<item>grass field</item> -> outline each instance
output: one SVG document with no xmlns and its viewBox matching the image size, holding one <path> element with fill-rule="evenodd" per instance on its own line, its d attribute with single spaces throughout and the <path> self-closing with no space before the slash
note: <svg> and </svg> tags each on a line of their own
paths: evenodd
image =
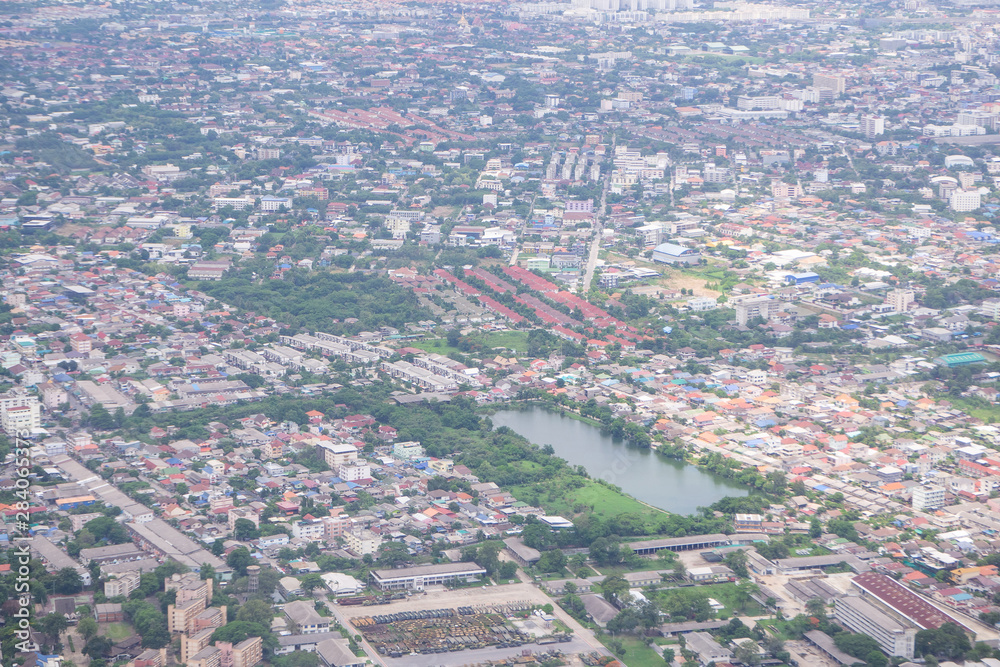
<svg viewBox="0 0 1000 667">
<path fill-rule="evenodd" d="M 510 490 L 514 496 L 530 504 L 536 504 L 544 508 L 548 512 L 570 518 L 579 513 L 580 506 L 592 507 L 595 514 L 606 518 L 625 513 L 632 513 L 650 516 L 661 514 L 659 510 L 652 509 L 632 498 L 588 479 L 580 488 L 568 488 L 567 479 L 563 477 L 558 477 L 544 484 L 515 486 Z"/>
<path fill-rule="evenodd" d="M 629 667 L 664 667 L 666 664 L 661 656 L 652 648 L 646 645 L 644 641 L 638 637 L 626 636 L 617 637 L 621 642 L 625 650 L 624 655 L 617 656 Z M 598 638 L 607 645 L 607 641 L 612 638 L 608 635 L 601 634 Z"/>
<path fill-rule="evenodd" d="M 498 348 L 504 348 L 515 355 L 522 355 L 526 353 L 528 348 L 527 341 L 527 332 L 515 331 L 499 331 L 490 333 L 476 333 L 469 335 L 489 349 Z M 444 355 L 461 352 L 458 348 L 450 346 L 445 338 L 434 338 L 408 342 L 408 346 L 426 351 Z"/>
<path fill-rule="evenodd" d="M 453 352 L 460 352 L 457 348 L 449 346 L 445 338 L 438 339 L 427 339 L 407 342 L 407 346 L 426 351 L 443 355 L 447 355 Z"/>
<path fill-rule="evenodd" d="M 725 606 L 725 610 L 719 613 L 728 613 L 731 617 L 735 611 L 744 616 L 756 616 L 766 614 L 765 610 L 756 602 L 751 600 L 742 611 L 739 608 L 737 590 L 737 585 L 734 583 L 722 583 L 699 586 L 697 590 L 703 592 L 709 597 L 713 598 Z"/>
<path fill-rule="evenodd" d="M 502 347 L 520 354 L 525 354 L 528 348 L 527 341 L 527 332 L 515 331 L 502 331 L 490 333 L 486 335 L 486 346 L 492 348 Z"/>
<path fill-rule="evenodd" d="M 965 411 L 970 415 L 987 423 L 1000 421 L 1000 406 L 992 405 L 985 407 L 977 404 L 962 397 L 953 397 L 949 396 L 946 400 L 950 401 L 955 408 Z"/>
<path fill-rule="evenodd" d="M 107 624 L 104 634 L 114 642 L 118 642 L 128 638 L 134 634 L 134 632 L 129 624 L 116 622 Z"/>
</svg>

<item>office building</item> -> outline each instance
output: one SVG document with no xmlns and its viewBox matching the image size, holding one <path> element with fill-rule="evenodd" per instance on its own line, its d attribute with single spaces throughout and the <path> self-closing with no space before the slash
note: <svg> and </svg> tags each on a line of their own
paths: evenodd
<svg viewBox="0 0 1000 667">
<path fill-rule="evenodd" d="M 424 565 L 405 568 L 371 570 L 370 575 L 372 585 L 380 590 L 423 590 L 425 586 L 442 585 L 451 582 L 467 583 L 476 581 L 486 574 L 486 570 L 471 562 L 462 562 L 433 565 Z"/>
<path fill-rule="evenodd" d="M 970 212 L 979 209 L 981 205 L 981 193 L 976 189 L 964 190 L 966 189 L 956 189 L 951 194 L 949 200 L 949 205 L 952 210 L 958 212 Z"/>
</svg>

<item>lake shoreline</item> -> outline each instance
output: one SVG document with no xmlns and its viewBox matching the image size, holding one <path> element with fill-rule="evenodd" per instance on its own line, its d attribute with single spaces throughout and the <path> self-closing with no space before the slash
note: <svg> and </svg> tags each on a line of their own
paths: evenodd
<svg viewBox="0 0 1000 667">
<path fill-rule="evenodd" d="M 603 431 L 601 423 L 560 406 L 553 406 L 543 401 L 531 400 L 510 404 L 492 406 L 482 411 L 491 417 L 495 429 L 504 425 L 538 446 L 551 446 L 556 456 L 575 466 L 582 466 L 593 480 L 610 484 L 623 494 L 651 509 L 684 516 L 696 515 L 699 507 L 707 507 L 726 497 L 738 497 L 750 495 L 750 488 L 723 476 L 715 474 L 688 460 L 663 456 L 654 447 L 648 448 L 629 444 L 627 440 L 615 439 Z"/>
</svg>

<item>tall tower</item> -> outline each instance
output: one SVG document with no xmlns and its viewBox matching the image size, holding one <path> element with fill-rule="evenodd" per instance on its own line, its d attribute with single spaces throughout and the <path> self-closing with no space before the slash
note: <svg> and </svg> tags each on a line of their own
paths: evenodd
<svg viewBox="0 0 1000 667">
<path fill-rule="evenodd" d="M 247 567 L 248 580 L 247 589 L 247 593 L 251 594 L 256 593 L 259 589 L 259 582 L 260 566 L 252 565 Z"/>
</svg>

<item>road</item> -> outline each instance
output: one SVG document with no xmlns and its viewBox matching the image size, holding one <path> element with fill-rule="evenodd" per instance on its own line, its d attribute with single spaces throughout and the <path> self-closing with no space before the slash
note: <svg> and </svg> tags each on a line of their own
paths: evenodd
<svg viewBox="0 0 1000 667">
<path fill-rule="evenodd" d="M 601 199 L 597 212 L 594 218 L 594 232 L 589 254 L 583 282 L 583 294 L 585 295 L 589 293 L 590 288 L 596 266 L 602 235 L 602 224 L 606 209 L 606 201 L 611 179 L 611 170 L 610 168 L 604 176 L 604 182 Z M 617 139 L 615 138 L 612 145 L 611 152 L 612 162 Z"/>
</svg>

